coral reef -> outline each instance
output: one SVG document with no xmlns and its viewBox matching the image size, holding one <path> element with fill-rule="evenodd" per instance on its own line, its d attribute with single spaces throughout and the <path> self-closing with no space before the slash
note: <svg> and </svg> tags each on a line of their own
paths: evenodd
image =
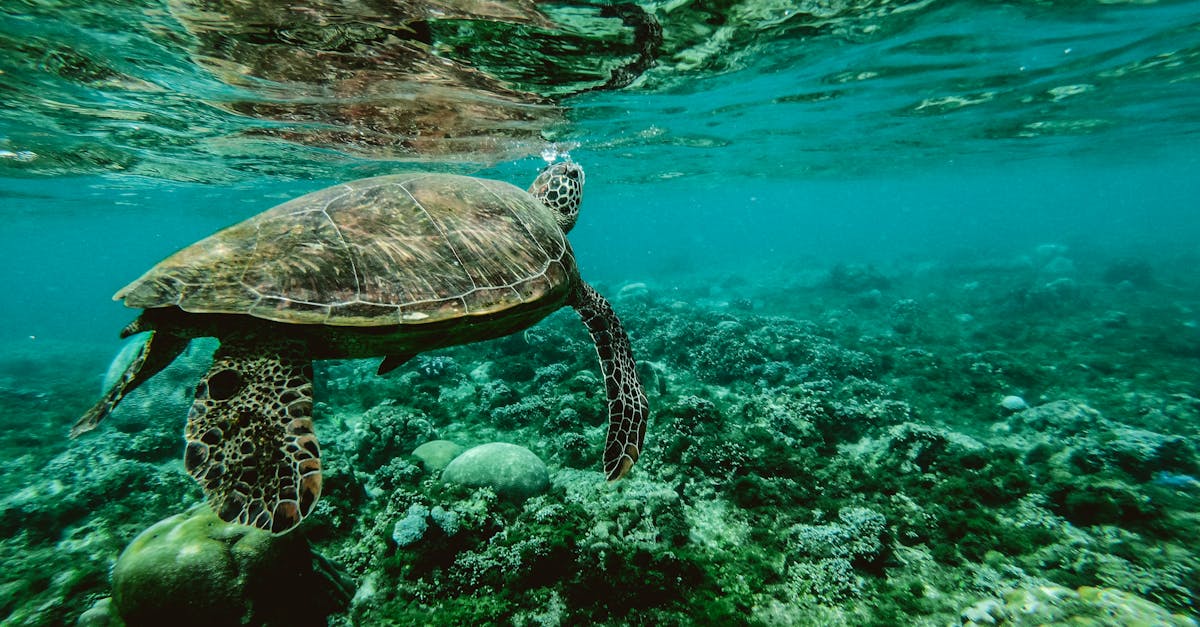
<svg viewBox="0 0 1200 627">
<path fill-rule="evenodd" d="M 280 549 L 297 561 L 313 547 L 347 572 L 357 587 L 347 606 L 326 606 L 329 624 L 692 624 L 847 625 L 1191 624 L 1200 598 L 1200 545 L 1193 530 L 1200 515 L 1199 336 L 1187 322 L 1200 305 L 1200 285 L 1152 280 L 1139 262 L 1095 260 L 1049 244 L 1022 257 L 960 265 L 841 266 L 827 275 L 736 277 L 622 283 L 618 304 L 639 358 L 653 413 L 644 451 L 629 477 L 609 484 L 598 470 L 605 429 L 603 391 L 589 338 L 570 312 L 556 314 L 524 334 L 419 356 L 392 374 L 378 378 L 373 362 L 319 362 L 315 416 L 324 452 L 325 493 L 316 510 Z M 21 382 L 18 366 L 0 369 L 0 386 L 14 418 L 0 473 L 9 489 L 0 494 L 1 613 L 13 625 L 106 624 L 128 595 L 118 556 L 141 531 L 198 503 L 201 496 L 177 460 L 194 370 L 204 367 L 203 346 L 195 356 L 156 378 L 92 437 L 65 444 L 41 432 L 64 432 L 71 419 L 45 397 L 84 408 L 95 393 L 91 375 L 39 391 Z M 195 556 L 227 564 L 211 595 L 194 581 L 189 595 L 221 598 L 238 621 L 249 609 L 234 548 L 243 536 L 231 531 Z M 520 448 L 532 481 L 509 487 L 494 461 L 472 471 L 491 480 L 455 479 L 455 468 L 477 456 L 459 446 L 502 441 Z M 322 575 L 303 586 L 299 599 L 346 588 Z M 180 595 L 168 590 L 151 598 L 178 603 Z"/>
<path fill-rule="evenodd" d="M 981 601 L 962 613 L 964 627 L 981 627 L 985 625 L 1024 624 L 1049 625 L 1156 625 L 1164 627 L 1194 627 L 1199 623 L 1186 616 L 1172 613 L 1157 604 L 1125 591 L 1084 586 L 1074 590 L 1059 586 L 1050 585 L 1033 588 L 1013 590 L 1001 600 L 989 599 Z"/>
</svg>

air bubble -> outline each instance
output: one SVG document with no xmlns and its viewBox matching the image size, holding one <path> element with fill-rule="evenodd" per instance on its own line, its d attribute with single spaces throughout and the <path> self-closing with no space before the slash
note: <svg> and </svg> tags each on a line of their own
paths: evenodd
<svg viewBox="0 0 1200 627">
<path fill-rule="evenodd" d="M 561 159 L 564 161 L 571 161 L 569 150 L 563 149 L 556 143 L 546 148 L 541 151 L 540 155 L 547 164 L 552 164 Z"/>
</svg>

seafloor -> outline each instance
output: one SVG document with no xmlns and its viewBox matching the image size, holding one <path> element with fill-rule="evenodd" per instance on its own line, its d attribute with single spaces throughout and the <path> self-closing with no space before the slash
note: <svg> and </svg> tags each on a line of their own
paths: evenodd
<svg viewBox="0 0 1200 627">
<path fill-rule="evenodd" d="M 1200 261 L 1089 257 L 1046 245 L 1023 255 L 972 262 L 773 268 L 768 271 L 601 284 L 627 325 L 648 389 L 652 415 L 644 453 L 628 479 L 606 485 L 598 468 L 603 432 L 603 394 L 591 341 L 571 311 L 562 311 L 520 336 L 423 355 L 387 377 L 374 376 L 375 362 L 319 363 L 316 414 L 326 473 L 324 499 L 296 533 L 244 547 L 245 531 L 215 533 L 218 568 L 195 567 L 192 583 L 144 598 L 126 589 L 120 610 L 137 621 L 138 603 L 176 608 L 176 625 L 200 622 L 214 602 L 233 613 L 208 623 L 377 625 L 744 624 L 779 625 L 1190 624 L 1200 597 L 1200 457 L 1200 278 L 1188 270 Z M 74 442 L 64 437 L 73 419 L 97 398 L 100 374 L 80 365 L 79 348 L 31 343 L 23 354 L 10 351 L 0 370 L 0 397 L 5 407 L 0 506 L 0 613 L 6 625 L 118 624 L 110 579 L 117 557 L 141 531 L 200 502 L 200 490 L 183 471 L 181 434 L 194 383 L 207 357 L 202 345 L 131 397 L 100 429 Z M 550 489 L 519 504 L 492 491 L 444 484 L 409 453 L 435 438 L 468 446 L 500 440 L 528 447 L 549 466 Z"/>
</svg>

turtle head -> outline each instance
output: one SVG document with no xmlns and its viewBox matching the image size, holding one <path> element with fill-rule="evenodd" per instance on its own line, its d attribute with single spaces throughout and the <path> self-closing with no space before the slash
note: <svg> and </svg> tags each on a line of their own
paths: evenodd
<svg viewBox="0 0 1200 627">
<path fill-rule="evenodd" d="M 543 169 L 528 190 L 530 194 L 555 212 L 558 224 L 565 234 L 575 225 L 582 198 L 582 190 L 585 179 L 583 168 L 574 162 L 566 161 L 549 165 Z"/>
</svg>

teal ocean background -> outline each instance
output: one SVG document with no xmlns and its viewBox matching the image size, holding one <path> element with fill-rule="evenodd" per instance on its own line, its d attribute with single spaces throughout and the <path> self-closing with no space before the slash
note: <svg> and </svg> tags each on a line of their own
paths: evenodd
<svg viewBox="0 0 1200 627">
<path fill-rule="evenodd" d="M 173 615 L 211 624 L 315 624 L 1194 625 L 1200 611 L 1200 106 L 1200 2 L 787 2 L 770 0 L 601 2 L 308 2 L 6 0 L 0 7 L 0 279 L 5 287 L 0 337 L 0 624 L 142 625 Z M 297 531 L 275 541 L 220 527 L 182 466 L 184 422 L 212 347 L 202 343 L 128 399 L 96 432 L 68 440 L 69 427 L 99 396 L 122 329 L 135 315 L 111 295 L 175 250 L 291 198 L 351 179 L 414 170 L 468 174 L 528 186 L 549 156 L 568 155 L 588 172 L 580 220 L 570 235 L 582 276 L 609 298 L 631 337 L 652 409 L 645 450 L 629 478 L 607 485 L 599 471 L 604 421 L 602 384 L 585 329 L 564 310 L 520 336 L 426 353 L 387 377 L 374 378 L 375 361 L 318 363 L 316 419 L 326 473 L 322 505 Z M 546 464 L 547 486 L 530 499 L 507 499 L 503 487 L 453 486 L 414 448 L 441 439 L 467 448 L 496 440 L 525 446 Z M 165 548 L 130 543 L 144 530 L 174 515 L 178 530 Z M 120 572 L 189 573 L 183 584 L 148 590 Z"/>
</svg>

